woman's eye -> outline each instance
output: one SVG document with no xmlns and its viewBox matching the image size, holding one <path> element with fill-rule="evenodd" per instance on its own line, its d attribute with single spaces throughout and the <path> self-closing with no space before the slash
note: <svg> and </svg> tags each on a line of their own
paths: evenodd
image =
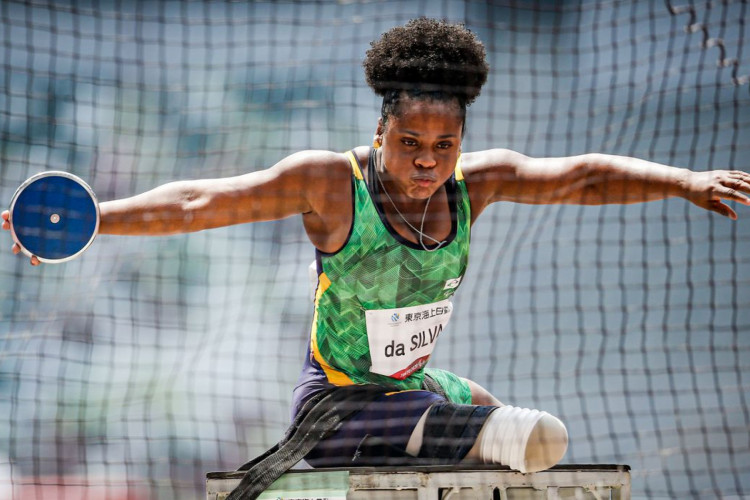
<svg viewBox="0 0 750 500">
<path fill-rule="evenodd" d="M 436 146 L 440 149 L 448 149 L 452 147 L 452 143 L 448 142 L 444 142 L 446 143 L 440 143 Z"/>
<path fill-rule="evenodd" d="M 406 139 L 402 139 L 402 143 L 407 146 L 412 146 L 416 145 L 416 141 L 413 141 L 415 140 L 404 138 Z"/>
</svg>

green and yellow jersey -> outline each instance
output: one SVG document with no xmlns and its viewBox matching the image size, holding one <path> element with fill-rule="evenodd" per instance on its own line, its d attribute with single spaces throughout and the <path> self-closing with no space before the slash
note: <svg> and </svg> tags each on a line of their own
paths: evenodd
<svg viewBox="0 0 750 500">
<path fill-rule="evenodd" d="M 371 194 L 372 187 L 365 181 L 360 164 L 353 153 L 349 152 L 353 178 L 353 222 L 348 240 L 340 250 L 331 254 L 317 252 L 317 284 L 308 358 L 295 394 L 295 400 L 307 398 L 315 389 L 331 385 L 378 384 L 390 390 L 421 389 L 424 376 L 425 365 L 452 312 L 451 298 L 457 290 L 468 265 L 471 214 L 469 199 L 459 162 L 452 177 L 445 184 L 451 211 L 451 232 L 443 245 L 436 249 L 419 245 L 404 239 L 393 229 Z M 456 398 L 466 402 L 466 383 L 451 384 L 458 385 Z M 367 177 L 374 179 L 374 161 L 371 153 Z M 434 377 L 439 381 L 446 378 L 444 371 Z"/>
</svg>

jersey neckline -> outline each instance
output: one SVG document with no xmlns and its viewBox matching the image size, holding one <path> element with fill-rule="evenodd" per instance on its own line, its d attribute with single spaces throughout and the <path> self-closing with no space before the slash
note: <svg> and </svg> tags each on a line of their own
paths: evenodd
<svg viewBox="0 0 750 500">
<path fill-rule="evenodd" d="M 367 178 L 362 181 L 365 184 L 370 200 L 375 208 L 381 221 L 391 236 L 400 243 L 412 249 L 424 251 L 434 251 L 441 243 L 426 245 L 424 249 L 420 243 L 410 241 L 397 232 L 388 220 L 385 214 L 382 204 L 379 199 L 381 198 L 377 184 L 372 180 L 376 177 L 375 168 L 375 148 L 371 147 L 368 155 Z M 451 218 L 451 230 L 444 243 L 439 249 L 447 248 L 455 239 L 457 232 L 457 186 L 454 172 L 444 184 L 446 191 Z M 353 154 L 361 171 L 359 159 L 356 154 Z"/>
</svg>

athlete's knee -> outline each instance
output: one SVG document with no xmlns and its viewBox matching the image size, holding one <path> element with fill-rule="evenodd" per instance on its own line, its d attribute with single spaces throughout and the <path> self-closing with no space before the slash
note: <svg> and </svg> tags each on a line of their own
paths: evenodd
<svg viewBox="0 0 750 500">
<path fill-rule="evenodd" d="M 506 465 L 522 472 L 536 472 L 550 468 L 561 460 L 567 450 L 568 436 L 567 430 L 560 420 L 546 412 L 509 406 L 504 406 L 492 412 L 487 419 L 468 458 L 482 462 Z"/>
<path fill-rule="evenodd" d="M 483 387 L 474 381 L 469 379 L 465 379 L 471 391 L 471 402 L 473 405 L 488 406 L 502 406 L 504 404 Z"/>
</svg>

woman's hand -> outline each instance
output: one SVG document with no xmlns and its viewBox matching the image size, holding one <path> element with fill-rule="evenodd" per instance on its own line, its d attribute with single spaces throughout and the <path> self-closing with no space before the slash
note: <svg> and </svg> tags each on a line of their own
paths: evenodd
<svg viewBox="0 0 750 500">
<path fill-rule="evenodd" d="M 2 229 L 10 231 L 10 221 L 9 223 L 10 214 L 8 210 L 4 210 L 0 215 L 2 218 Z M 12 253 L 17 254 L 21 252 L 21 246 L 15 241 L 12 247 Z M 40 264 L 39 260 L 36 256 L 32 256 L 30 260 L 31 265 L 36 266 Z"/>
<path fill-rule="evenodd" d="M 732 208 L 725 204 L 722 200 L 731 200 L 750 206 L 750 198 L 745 193 L 750 193 L 750 174 L 742 171 L 736 171 L 714 170 L 716 171 L 696 172 L 691 171 L 684 179 L 684 197 L 699 207 L 712 211 L 736 220 L 738 215 Z"/>
</svg>

